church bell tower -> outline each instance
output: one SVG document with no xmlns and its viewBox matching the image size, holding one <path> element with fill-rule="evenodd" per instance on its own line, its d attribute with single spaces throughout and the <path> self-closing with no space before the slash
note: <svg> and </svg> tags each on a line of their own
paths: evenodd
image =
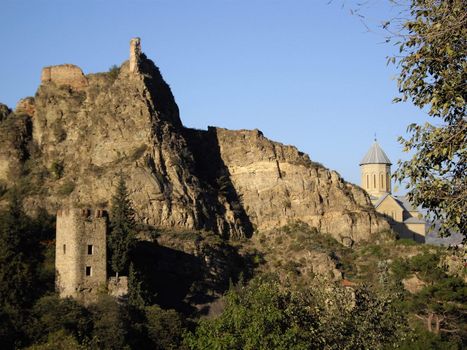
<svg viewBox="0 0 467 350">
<path fill-rule="evenodd" d="M 383 195 L 391 193 L 391 162 L 385 153 L 375 139 L 375 141 L 360 163 L 361 177 L 361 187 L 372 197 L 380 198 Z"/>
</svg>

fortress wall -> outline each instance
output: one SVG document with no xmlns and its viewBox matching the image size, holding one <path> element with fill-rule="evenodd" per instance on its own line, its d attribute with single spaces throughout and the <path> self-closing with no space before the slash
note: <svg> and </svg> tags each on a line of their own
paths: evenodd
<svg viewBox="0 0 467 350">
<path fill-rule="evenodd" d="M 52 82 L 59 86 L 63 85 L 67 85 L 79 90 L 84 88 L 88 86 L 88 81 L 86 77 L 78 66 L 70 64 L 65 64 L 61 65 L 44 67 L 42 71 L 41 78 L 41 84 Z"/>
</svg>

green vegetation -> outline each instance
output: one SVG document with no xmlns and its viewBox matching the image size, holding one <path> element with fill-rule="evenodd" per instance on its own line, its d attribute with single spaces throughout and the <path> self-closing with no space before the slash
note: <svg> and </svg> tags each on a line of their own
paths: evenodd
<svg viewBox="0 0 467 350">
<path fill-rule="evenodd" d="M 400 47 L 400 54 L 392 61 L 397 62 L 400 69 L 398 84 L 401 95 L 396 101 L 404 101 L 409 100 L 418 107 L 427 110 L 429 115 L 436 119 L 435 125 L 428 123 L 422 125 L 412 124 L 407 128 L 411 133 L 410 139 L 399 138 L 405 151 L 414 153 L 410 160 L 399 163 L 400 167 L 396 175 L 399 180 L 407 179 L 408 197 L 414 205 L 428 208 L 441 223 L 442 232 L 447 234 L 451 230 L 467 235 L 467 215 L 465 211 L 467 204 L 466 168 L 467 160 L 467 144 L 466 97 L 467 64 L 465 59 L 467 51 L 467 33 L 466 0 L 439 1 L 431 0 L 411 0 L 410 5 L 410 17 L 403 21 L 400 34 L 394 37 Z"/>
<path fill-rule="evenodd" d="M 59 187 L 57 192 L 59 195 L 64 197 L 69 195 L 74 191 L 75 187 L 75 183 L 71 181 L 66 181 Z"/>
<path fill-rule="evenodd" d="M 405 328 L 404 320 L 393 309 L 393 302 L 389 299 L 378 296 L 364 288 L 358 289 L 354 292 L 323 281 L 314 284 L 312 289 L 296 289 L 292 287 L 284 289 L 276 276 L 265 276 L 253 279 L 247 286 L 239 285 L 229 290 L 225 298 L 226 306 L 221 316 L 217 319 L 200 321 L 196 331 L 186 334 L 186 342 L 191 349 L 380 349 L 395 342 Z"/>
<path fill-rule="evenodd" d="M 118 277 L 118 274 L 124 272 L 128 271 L 129 265 L 129 252 L 135 240 L 135 215 L 128 193 L 125 181 L 122 173 L 120 173 L 119 180 L 117 187 L 116 192 L 112 198 L 111 214 L 111 230 L 108 239 L 108 245 L 110 256 L 111 267 Z"/>
<path fill-rule="evenodd" d="M 449 275 L 444 265 L 446 252 L 432 247 L 408 244 L 404 241 L 390 241 L 379 244 L 360 244 L 351 249 L 343 247 L 334 240 L 298 222 L 278 230 L 261 252 L 247 240 L 234 242 L 236 249 L 245 249 L 242 254 L 255 269 L 253 278 L 231 285 L 220 302 L 221 308 L 215 315 L 199 319 L 201 314 L 174 304 L 180 311 L 162 309 L 157 303 L 158 297 L 151 294 L 148 285 L 158 261 L 138 260 L 146 249 L 156 249 L 157 245 L 142 241 L 139 250 L 129 253 L 129 297 L 123 303 L 103 294 L 95 304 L 85 307 L 70 299 L 59 299 L 54 292 L 54 219 L 41 209 L 34 218 L 27 217 L 22 210 L 21 199 L 12 189 L 10 205 L 0 216 L 0 333 L 3 348 L 54 349 L 342 349 L 462 349 L 467 335 L 465 320 L 466 285 L 458 275 Z M 349 288 L 317 274 L 301 275 L 308 262 L 301 253 L 314 252 L 333 255 L 337 264 L 345 258 L 352 267 L 354 286 Z M 208 233 L 185 231 L 167 233 L 160 231 L 156 238 L 162 242 L 179 242 L 180 247 L 193 243 L 199 253 L 207 254 L 217 247 L 222 255 L 234 249 L 219 237 Z M 124 180 L 120 178 L 115 204 L 113 227 L 132 227 L 132 210 L 128 200 Z M 176 250 L 160 247 L 156 254 L 174 254 L 171 263 L 186 259 L 181 267 L 190 275 L 196 274 L 196 258 Z M 268 270 L 272 255 L 264 250 L 275 243 L 287 256 L 271 275 Z M 403 283 L 414 275 L 422 281 L 420 289 L 412 293 L 404 289 Z M 171 281 L 159 276 L 156 283 L 160 285 Z M 201 291 L 204 287 L 198 283 L 193 288 Z M 301 283 L 288 277 L 302 278 Z M 301 257 L 293 260 L 293 253 Z M 174 288 L 168 293 L 179 293 Z M 209 276 L 201 274 L 198 278 Z"/>
<path fill-rule="evenodd" d="M 65 169 L 64 164 L 62 160 L 56 160 L 54 161 L 53 161 L 50 167 L 50 171 L 54 178 L 54 179 L 58 179 L 62 178 Z"/>
<path fill-rule="evenodd" d="M 107 75 L 109 78 L 111 82 L 113 82 L 117 79 L 120 72 L 120 67 L 119 67 L 116 65 L 112 65 L 109 69 L 107 73 Z"/>
</svg>

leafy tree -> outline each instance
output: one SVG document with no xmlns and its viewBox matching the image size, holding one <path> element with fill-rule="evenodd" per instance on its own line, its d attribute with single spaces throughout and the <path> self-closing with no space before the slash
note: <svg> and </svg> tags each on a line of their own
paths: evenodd
<svg viewBox="0 0 467 350">
<path fill-rule="evenodd" d="M 180 315 L 175 310 L 164 310 L 155 304 L 145 309 L 146 322 L 145 326 L 148 339 L 152 349 L 161 350 L 172 350 L 185 349 L 182 343 L 183 337 L 182 337 L 184 330 L 184 322 Z"/>
<path fill-rule="evenodd" d="M 277 280 L 259 278 L 252 281 L 250 285 L 245 287 L 241 286 L 231 289 L 226 296 L 226 307 L 220 318 L 213 320 L 201 320 L 195 334 L 188 334 L 186 338 L 187 345 L 192 349 L 308 349 L 311 338 L 318 340 L 316 320 L 308 310 L 296 300 L 290 292 L 281 290 Z"/>
<path fill-rule="evenodd" d="M 129 315 L 124 306 L 119 304 L 115 299 L 109 296 L 102 296 L 99 301 L 90 308 L 92 315 L 93 327 L 91 348 L 108 349 L 129 349 L 127 336 L 130 329 Z"/>
<path fill-rule="evenodd" d="M 403 336 L 406 329 L 403 314 L 396 309 L 391 298 L 378 295 L 366 288 L 351 290 L 333 284 L 329 282 L 316 280 L 313 285 L 305 290 L 295 290 L 281 286 L 275 278 L 258 277 L 254 279 L 247 285 L 230 289 L 226 296 L 226 308 L 219 318 L 212 320 L 201 320 L 195 332 L 186 336 L 186 344 L 192 349 L 345 349 L 379 349 L 396 342 L 399 336 Z"/>
<path fill-rule="evenodd" d="M 8 207 L 5 212 L 0 213 L 0 335 L 5 348 L 11 348 L 19 346 L 24 338 L 23 329 L 27 314 L 24 309 L 32 305 L 38 291 L 35 287 L 38 281 L 35 274 L 37 265 L 37 242 L 31 229 L 31 222 L 22 210 L 22 201 L 17 190 L 12 189 Z"/>
<path fill-rule="evenodd" d="M 32 317 L 28 322 L 28 333 L 31 339 L 36 342 L 46 341 L 50 334 L 54 334 L 58 332 L 63 332 L 75 338 L 77 341 L 81 342 L 91 333 L 92 325 L 90 314 L 85 308 L 72 299 L 61 299 L 54 295 L 49 295 L 41 298 L 37 301 L 32 310 Z"/>
<path fill-rule="evenodd" d="M 441 232 L 446 234 L 452 229 L 467 236 L 467 178 L 467 124 L 466 111 L 467 91 L 466 87 L 467 77 L 467 0 L 411 0 L 409 7 L 410 16 L 403 20 L 401 31 L 395 36 L 399 41 L 401 55 L 392 59 L 400 69 L 398 84 L 401 96 L 394 101 L 411 101 L 436 119 L 435 124 L 427 123 L 423 125 L 412 124 L 407 128 L 411 135 L 409 139 L 399 138 L 406 152 L 415 151 L 411 159 L 400 163 L 396 176 L 399 180 L 407 179 L 408 196 L 413 203 L 428 208 L 435 218 L 441 222 Z M 391 27 L 388 21 L 384 26 Z"/>
<path fill-rule="evenodd" d="M 129 262 L 129 251 L 134 242 L 135 220 L 135 215 L 123 175 L 123 173 L 120 173 L 119 181 L 117 187 L 116 192 L 112 198 L 111 217 L 111 231 L 108 239 L 110 255 L 111 266 L 118 278 L 118 274 L 122 272 L 127 271 Z"/>
<path fill-rule="evenodd" d="M 78 350 L 84 350 L 88 348 L 80 345 L 77 341 L 72 335 L 68 334 L 63 330 L 60 330 L 53 333 L 48 334 L 47 341 L 44 343 L 39 344 L 35 344 L 27 348 L 27 350 L 48 350 L 57 349 Z"/>
<path fill-rule="evenodd" d="M 461 320 L 467 315 L 467 309 L 463 302 L 467 297 L 467 286 L 462 280 L 456 277 L 448 276 L 439 266 L 440 262 L 440 258 L 438 254 L 423 253 L 414 257 L 409 262 L 410 270 L 428 284 L 419 292 L 413 295 L 408 296 L 406 302 L 406 308 L 425 324 L 427 331 L 437 334 L 441 332 L 456 333 L 461 334 L 467 332 Z"/>
</svg>

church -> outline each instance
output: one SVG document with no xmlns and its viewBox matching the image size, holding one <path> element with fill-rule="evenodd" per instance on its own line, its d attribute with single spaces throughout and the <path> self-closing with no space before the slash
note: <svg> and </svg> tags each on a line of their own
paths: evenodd
<svg viewBox="0 0 467 350">
<path fill-rule="evenodd" d="M 361 186 L 369 195 L 371 200 L 377 211 L 385 216 L 388 220 L 393 230 L 402 238 L 407 238 L 424 243 L 426 232 L 426 222 L 420 212 L 412 206 L 405 196 L 396 196 L 391 193 L 391 162 L 388 157 L 379 145 L 376 139 L 360 163 L 361 177 Z"/>
</svg>

